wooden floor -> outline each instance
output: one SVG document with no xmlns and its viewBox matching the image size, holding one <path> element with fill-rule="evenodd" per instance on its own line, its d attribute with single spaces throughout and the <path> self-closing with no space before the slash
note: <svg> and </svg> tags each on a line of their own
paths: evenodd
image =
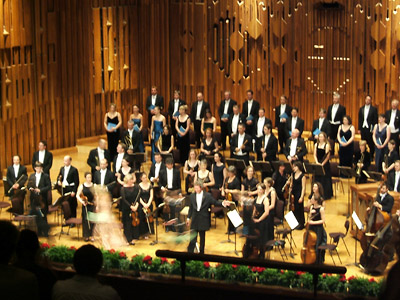
<svg viewBox="0 0 400 300">
<path fill-rule="evenodd" d="M 79 169 L 81 182 L 83 179 L 83 173 L 90 170 L 86 162 L 90 150 L 96 147 L 96 139 L 91 139 L 81 140 L 76 147 L 54 151 L 54 160 L 51 175 L 52 181 L 57 176 L 60 167 L 63 165 L 63 156 L 67 154 L 72 156 L 72 164 Z M 135 246 L 125 246 L 118 250 L 127 252 L 129 258 L 136 254 L 146 254 L 154 256 L 157 249 L 166 249 L 178 251 L 185 251 L 187 246 L 187 241 L 177 243 L 176 233 L 170 232 L 166 233 L 161 224 L 159 227 L 159 241 L 166 243 L 153 246 L 149 244 L 154 240 L 154 235 L 148 240 L 140 239 Z M 343 182 L 344 194 L 341 189 L 337 191 L 337 198 L 332 200 L 326 201 L 326 231 L 329 239 L 329 232 L 344 231 L 344 224 L 346 220 L 347 212 L 347 201 L 348 197 L 346 180 Z M 217 219 L 217 225 L 207 232 L 205 251 L 208 254 L 216 254 L 220 255 L 237 256 L 234 252 L 235 248 L 234 243 L 223 243 L 227 238 L 226 231 L 227 227 L 223 219 Z M 354 255 L 355 251 L 355 241 L 349 234 L 345 239 L 348 248 L 350 252 L 349 256 L 342 241 L 340 241 L 338 250 L 342 263 L 340 264 L 337 254 L 332 254 L 336 265 L 342 265 L 347 267 L 348 271 L 346 275 L 350 276 L 353 275 L 369 277 L 358 268 L 352 265 L 355 261 Z M 60 240 L 56 234 L 60 231 L 60 227 L 56 225 L 53 215 L 49 215 L 48 219 L 51 229 L 49 238 L 41 238 L 41 242 L 46 242 L 52 245 L 62 245 L 79 247 L 84 244 L 82 239 L 78 240 L 76 228 L 71 229 L 70 235 L 62 235 Z M 295 254 L 293 258 L 289 256 L 287 262 L 301 262 L 299 254 L 301 249 L 304 231 L 295 231 L 292 235 L 297 246 L 294 250 Z M 270 254 L 271 260 L 282 260 L 279 252 L 274 250 Z M 241 250 L 245 240 L 237 236 L 237 250 Z M 333 264 L 331 256 L 326 252 L 325 263 L 329 264 Z M 0 215 L 0 219 L 9 219 L 10 215 L 3 211 Z M 357 245 L 357 260 L 362 252 L 358 243 Z M 151 163 L 147 162 L 144 166 L 144 170 L 148 172 Z M 307 185 L 307 198 L 310 192 L 310 183 L 308 180 Z M 53 200 L 57 199 L 58 195 L 56 191 L 53 191 Z M 3 198 L 3 189 L 1 189 L 0 197 Z M 101 247 L 99 243 L 95 241 L 95 245 Z M 289 253 L 289 248 L 285 247 L 287 254 Z M 78 213 L 80 217 L 80 206 Z M 147 151 L 151 150 L 147 146 Z M 27 170 L 32 170 L 30 166 Z M 234 240 L 233 235 L 230 240 Z"/>
</svg>

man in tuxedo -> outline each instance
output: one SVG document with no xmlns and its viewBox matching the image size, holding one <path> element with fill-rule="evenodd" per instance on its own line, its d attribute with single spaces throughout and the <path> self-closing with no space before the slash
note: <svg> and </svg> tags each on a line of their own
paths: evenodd
<svg viewBox="0 0 400 300">
<path fill-rule="evenodd" d="M 166 167 L 164 163 L 162 161 L 162 155 L 158 152 L 156 152 L 154 156 L 155 160 L 155 163 L 152 163 L 149 174 L 149 176 L 148 176 L 150 180 L 153 184 L 159 183 L 160 177 L 159 179 L 160 172 L 164 170 L 165 172 Z"/>
<path fill-rule="evenodd" d="M 260 107 L 259 102 L 253 99 L 253 91 L 250 89 L 246 91 L 247 99 L 243 105 L 243 109 L 242 113 L 246 119 L 246 133 L 250 135 L 252 135 L 252 134 L 254 130 L 254 120 L 257 116 Z"/>
<path fill-rule="evenodd" d="M 303 139 L 299 137 L 299 133 L 300 134 L 298 129 L 294 129 L 292 132 L 291 138 L 289 139 L 288 140 L 285 147 L 284 152 L 285 157 L 287 158 L 289 162 L 294 162 L 298 160 L 302 162 L 304 157 L 308 152 Z"/>
<path fill-rule="evenodd" d="M 230 117 L 233 113 L 233 108 L 237 103 L 235 100 L 231 99 L 231 92 L 226 90 L 224 94 L 224 98 L 221 102 L 218 111 L 220 119 L 221 133 L 221 140 L 222 150 L 226 150 L 226 137 L 231 133 L 227 130 L 229 130 L 229 126 L 228 124 Z"/>
<path fill-rule="evenodd" d="M 34 168 L 35 173 L 31 174 L 28 181 L 28 189 L 30 190 L 30 194 L 31 208 L 30 215 L 36 215 L 36 220 L 38 235 L 46 237 L 48 236 L 49 227 L 47 222 L 48 204 L 48 193 L 51 189 L 51 183 L 49 175 L 43 172 L 43 164 L 37 161 Z"/>
<path fill-rule="evenodd" d="M 361 139 L 367 141 L 371 154 L 371 158 L 374 156 L 375 147 L 372 136 L 373 128 L 377 124 L 378 120 L 378 113 L 377 108 L 371 105 L 372 101 L 372 97 L 368 94 L 365 98 L 365 105 L 359 109 L 358 118 L 358 131 L 361 135 Z"/>
<path fill-rule="evenodd" d="M 245 122 L 245 118 L 239 111 L 239 107 L 238 105 L 234 105 L 233 108 L 233 114 L 229 117 L 228 122 L 228 131 L 230 136 L 229 138 L 231 142 L 231 138 L 238 133 L 237 129 L 239 124 L 244 124 Z"/>
<path fill-rule="evenodd" d="M 286 123 L 286 133 L 288 137 L 291 136 L 291 131 L 292 133 L 294 129 L 298 129 L 300 138 L 302 134 L 304 129 L 304 120 L 299 117 L 298 114 L 298 109 L 297 107 L 293 107 L 291 112 L 291 116 L 288 119 Z"/>
<path fill-rule="evenodd" d="M 158 95 L 157 87 L 156 86 L 152 86 L 151 89 L 151 95 L 147 97 L 146 102 L 146 107 L 148 111 L 148 124 L 149 128 L 151 124 L 151 119 L 154 114 L 155 114 L 154 109 L 157 105 L 160 109 L 160 111 L 162 111 L 164 106 L 164 100 L 162 96 Z"/>
<path fill-rule="evenodd" d="M 396 144 L 396 147 L 395 149 L 398 153 L 399 149 L 400 139 L 399 140 L 400 119 L 400 112 L 398 108 L 399 106 L 399 102 L 397 99 L 393 99 L 391 103 L 391 109 L 386 111 L 385 116 L 386 123 L 389 125 L 391 133 L 391 139 L 395 140 Z"/>
<path fill-rule="evenodd" d="M 334 141 L 337 139 L 337 134 L 339 126 L 342 124 L 343 118 L 346 114 L 346 108 L 338 102 L 340 102 L 340 94 L 339 94 L 335 92 L 333 94 L 333 104 L 331 104 L 328 108 L 327 117 L 330 123 L 330 139 Z"/>
<path fill-rule="evenodd" d="M 71 217 L 76 217 L 77 202 L 76 195 L 77 189 L 79 185 L 79 174 L 77 169 L 71 165 L 72 159 L 70 156 L 64 156 L 64 166 L 60 168 L 59 173 L 57 177 L 57 184 L 63 187 L 63 194 L 71 192 L 70 197 L 68 197 L 68 201 L 70 205 L 71 213 Z"/>
<path fill-rule="evenodd" d="M 392 172 L 388 173 L 387 184 L 388 184 L 388 188 L 391 192 L 392 191 L 400 192 L 400 160 L 397 160 L 394 164 L 394 172 Z"/>
<path fill-rule="evenodd" d="M 131 154 L 140 152 L 139 151 L 140 139 L 140 132 L 134 129 L 134 122 L 130 119 L 127 123 L 127 130 L 123 133 L 121 137 L 121 141 L 127 146 L 127 153 L 131 155 Z"/>
<path fill-rule="evenodd" d="M 123 158 L 124 159 L 125 157 L 129 162 L 131 165 L 131 162 L 127 154 L 126 153 L 126 146 L 124 143 L 120 142 L 117 147 L 117 156 L 114 157 L 113 165 L 112 168 L 112 172 L 116 174 L 117 173 L 118 173 L 121 167 Z"/>
<path fill-rule="evenodd" d="M 115 174 L 108 169 L 108 162 L 105 158 L 100 161 L 100 170 L 97 170 L 94 175 L 93 179 L 93 183 L 98 184 L 96 185 L 106 186 L 111 183 L 116 181 L 116 179 Z M 108 187 L 108 190 L 111 191 L 113 187 Z"/>
<path fill-rule="evenodd" d="M 286 124 L 287 120 L 291 114 L 292 108 L 292 107 L 287 104 L 287 98 L 284 94 L 280 98 L 280 105 L 275 107 L 275 128 L 277 129 L 280 148 L 280 153 L 283 153 L 284 145 L 286 141 L 288 138 L 288 136 L 286 136 Z"/>
<path fill-rule="evenodd" d="M 173 136 L 175 137 L 177 132 L 175 126 L 177 118 L 179 115 L 179 107 L 186 104 L 185 100 L 180 99 L 180 91 L 175 89 L 173 99 L 170 100 L 168 108 L 168 113 L 170 121 L 170 124 L 172 131 Z"/>
<path fill-rule="evenodd" d="M 245 161 L 246 165 L 250 164 L 249 163 L 249 154 L 252 148 L 252 141 L 251 136 L 246 133 L 245 134 L 245 130 L 246 126 L 242 123 L 238 125 L 238 134 L 234 135 L 231 141 L 230 149 L 231 151 L 231 158 L 240 159 Z"/>
<path fill-rule="evenodd" d="M 272 124 L 271 120 L 269 118 L 265 117 L 265 110 L 264 108 L 260 108 L 257 116 L 254 120 L 254 126 L 252 136 L 252 138 L 256 140 L 260 138 L 264 135 L 264 126 L 267 124 Z"/>
<path fill-rule="evenodd" d="M 391 215 L 391 211 L 393 207 L 394 202 L 394 198 L 387 192 L 389 191 L 387 183 L 383 182 L 380 188 L 380 192 L 376 197 L 374 202 L 373 205 L 382 211 L 383 211 Z M 371 210 L 368 206 L 367 211 Z"/>
<path fill-rule="evenodd" d="M 104 139 L 100 139 L 98 143 L 98 147 L 90 151 L 89 156 L 87 160 L 87 164 L 91 167 L 91 171 L 92 175 L 93 176 L 96 170 L 100 170 L 100 161 L 104 159 L 105 159 L 110 162 L 110 153 L 108 149 L 106 149 L 106 142 Z"/>
<path fill-rule="evenodd" d="M 193 231 L 192 236 L 190 242 L 188 246 L 188 252 L 193 253 L 195 248 L 198 234 L 200 237 L 200 253 L 204 255 L 205 241 L 205 232 L 209 230 L 211 222 L 211 214 L 210 209 L 212 205 L 217 206 L 229 206 L 226 200 L 222 201 L 220 200 L 218 201 L 213 198 L 211 194 L 203 190 L 203 183 L 199 180 L 194 183 L 194 192 L 190 196 L 189 210 L 187 219 L 186 224 Z"/>
<path fill-rule="evenodd" d="M 322 132 L 326 133 L 327 136 L 330 136 L 330 124 L 326 117 L 326 110 L 323 108 L 321 108 L 319 112 L 319 118 L 313 121 L 312 131 L 311 132 L 312 134 L 309 139 L 311 140 L 318 141 L 318 134 L 313 134 L 318 132 Z"/>
<path fill-rule="evenodd" d="M 27 175 L 27 171 L 26 167 L 20 164 L 21 160 L 21 159 L 19 155 L 15 155 L 14 157 L 13 155 L 13 165 L 8 167 L 7 170 L 6 176 L 7 182 L 12 189 L 9 196 L 13 196 L 15 192 L 16 192 L 22 188 L 25 184 L 28 178 Z"/>
<path fill-rule="evenodd" d="M 278 145 L 278 141 L 276 137 L 272 133 L 272 127 L 271 123 L 268 123 L 264 125 L 264 135 L 259 138 L 257 144 L 256 149 L 258 150 L 257 153 L 257 160 L 262 161 L 260 160 L 267 161 L 276 161 L 277 159 Z"/>
<path fill-rule="evenodd" d="M 43 166 L 43 172 L 48 175 L 50 175 L 50 170 L 52 166 L 53 161 L 53 157 L 52 153 L 47 150 L 47 143 L 45 140 L 41 140 L 38 145 L 38 151 L 34 152 L 32 160 L 32 168 L 34 169 L 37 161 L 41 162 Z"/>
<path fill-rule="evenodd" d="M 194 124 L 195 137 L 196 145 L 197 148 L 200 148 L 200 142 L 202 137 L 201 130 L 201 121 L 203 117 L 204 119 L 206 109 L 210 109 L 209 103 L 205 101 L 204 102 L 204 97 L 202 93 L 200 92 L 198 93 L 197 94 L 197 101 L 194 102 L 191 107 L 191 111 L 190 116 L 191 120 Z"/>
</svg>

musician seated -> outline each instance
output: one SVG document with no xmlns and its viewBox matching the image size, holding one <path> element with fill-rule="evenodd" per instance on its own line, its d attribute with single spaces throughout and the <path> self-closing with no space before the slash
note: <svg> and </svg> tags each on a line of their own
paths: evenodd
<svg viewBox="0 0 400 300">
<path fill-rule="evenodd" d="M 181 191 L 181 184 L 180 171 L 174 167 L 173 159 L 169 156 L 165 161 L 166 169 L 160 171 L 160 178 L 159 182 L 162 192 L 177 191 Z M 167 221 L 175 218 L 175 206 L 170 204 L 170 214 L 164 214 L 164 220 Z M 170 230 L 175 231 L 175 228 L 172 226 L 166 226 L 166 233 Z"/>
<path fill-rule="evenodd" d="M 9 194 L 13 197 L 14 193 L 21 189 L 25 184 L 28 178 L 27 175 L 27 171 L 26 167 L 20 164 L 21 160 L 20 156 L 19 155 L 15 155 L 14 157 L 13 155 L 13 165 L 8 167 L 7 170 L 6 178 L 11 190 Z"/>
<path fill-rule="evenodd" d="M 71 165 L 72 160 L 71 156 L 64 156 L 64 166 L 60 168 L 60 171 L 58 175 L 58 185 L 62 187 L 63 194 L 71 192 L 71 196 L 67 198 L 70 205 L 71 213 L 71 217 L 77 217 L 76 213 L 77 205 L 76 195 L 77 189 L 79 185 L 79 174 L 77 168 Z M 70 227 L 74 227 L 73 223 Z"/>
<path fill-rule="evenodd" d="M 264 125 L 263 130 L 263 135 L 259 138 L 257 140 L 256 149 L 260 149 L 257 152 L 257 160 L 270 161 L 274 161 L 278 160 L 276 155 L 278 151 L 278 141 L 277 139 L 272 132 L 272 125 L 268 123 L 268 124 Z"/>
<path fill-rule="evenodd" d="M 152 163 L 149 174 L 150 181 L 154 184 L 159 184 L 159 178 L 160 172 L 166 169 L 166 167 L 164 163 L 162 161 L 162 157 L 160 153 L 158 152 L 156 152 L 154 156 L 155 160 L 155 163 Z"/>
<path fill-rule="evenodd" d="M 303 139 L 299 137 L 300 133 L 299 129 L 295 129 L 291 131 L 291 136 L 286 143 L 284 150 L 284 154 L 286 158 L 287 158 L 289 162 L 299 161 L 303 162 L 303 158 L 305 157 L 308 152 Z"/>
<path fill-rule="evenodd" d="M 97 185 L 101 185 L 102 187 L 106 187 L 108 191 L 112 191 L 111 183 L 115 182 L 115 176 L 108 168 L 108 162 L 105 158 L 100 161 L 100 170 L 99 170 L 95 172 L 93 182 Z"/>
<path fill-rule="evenodd" d="M 367 142 L 365 140 L 361 140 L 359 143 L 360 151 L 356 152 L 355 155 L 354 159 L 356 171 L 360 176 L 357 180 L 358 184 L 365 183 L 367 183 L 367 177 L 365 173 L 367 172 L 371 163 L 371 158 L 370 154 L 368 150 Z"/>
<path fill-rule="evenodd" d="M 110 161 L 110 153 L 108 149 L 106 149 L 106 142 L 104 139 L 100 139 L 98 143 L 98 147 L 90 151 L 89 156 L 87 160 L 87 164 L 91 167 L 91 172 L 93 176 L 96 170 L 100 170 L 100 161 L 105 158 L 108 161 Z"/>
<path fill-rule="evenodd" d="M 245 133 L 246 126 L 243 124 L 239 124 L 238 127 L 238 134 L 237 134 L 232 138 L 230 146 L 231 150 L 231 158 L 240 159 L 245 161 L 246 165 L 250 164 L 249 163 L 249 152 L 251 151 L 252 147 L 251 136 Z"/>
<path fill-rule="evenodd" d="M 397 160 L 394 164 L 394 172 L 390 172 L 388 175 L 388 179 L 387 182 L 389 191 L 393 191 L 400 192 L 400 160 Z"/>
<path fill-rule="evenodd" d="M 388 193 L 389 189 L 388 190 L 388 185 L 385 181 L 381 186 L 380 188 L 380 192 L 377 196 L 373 204 L 373 206 L 374 206 L 390 215 L 393 207 L 394 202 L 394 198 Z M 368 206 L 367 211 L 371 210 Z"/>
<path fill-rule="evenodd" d="M 134 127 L 135 123 L 131 120 L 130 119 L 127 123 L 127 129 L 123 134 L 121 137 L 121 141 L 127 146 L 127 152 L 128 154 L 139 153 L 140 140 L 141 136 L 140 133 L 139 128 L 135 129 Z"/>
</svg>

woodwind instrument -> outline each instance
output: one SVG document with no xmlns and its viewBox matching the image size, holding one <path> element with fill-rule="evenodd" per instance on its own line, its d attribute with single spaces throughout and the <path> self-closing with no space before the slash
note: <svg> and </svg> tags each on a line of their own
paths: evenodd
<svg viewBox="0 0 400 300">
<path fill-rule="evenodd" d="M 28 177 L 24 174 L 22 174 L 18 180 L 11 186 L 7 193 L 9 194 L 13 189 L 13 185 L 15 184 L 19 184 L 22 179 L 26 179 Z"/>
<path fill-rule="evenodd" d="M 357 164 L 357 168 L 356 173 L 359 177 L 360 176 L 362 167 L 360 166 L 363 164 L 364 160 L 364 155 L 365 157 L 364 153 L 361 153 L 361 156 Z"/>
<path fill-rule="evenodd" d="M 388 154 L 385 153 L 384 155 L 384 159 L 385 169 L 387 169 L 389 167 L 388 162 L 389 164 L 388 159 Z M 389 173 L 384 173 L 382 176 L 382 180 L 385 181 L 387 180 L 387 174 Z"/>
<path fill-rule="evenodd" d="M 248 141 L 249 140 L 245 140 L 242 145 L 242 146 L 246 145 L 246 144 Z M 239 150 L 237 153 L 236 150 L 234 153 L 236 156 L 239 151 L 240 153 L 241 150 L 238 146 Z"/>
</svg>

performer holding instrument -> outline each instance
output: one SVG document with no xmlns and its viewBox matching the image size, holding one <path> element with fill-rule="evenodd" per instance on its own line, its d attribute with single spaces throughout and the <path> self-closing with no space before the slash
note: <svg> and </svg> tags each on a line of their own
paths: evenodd
<svg viewBox="0 0 400 300">
<path fill-rule="evenodd" d="M 196 157 L 196 151 L 195 149 L 191 149 L 189 153 L 189 155 L 188 160 L 186 160 L 183 171 L 186 175 L 185 182 L 185 190 L 187 194 L 193 192 L 193 186 L 195 176 L 199 168 L 200 163 L 198 159 Z"/>
<path fill-rule="evenodd" d="M 369 152 L 367 149 L 367 143 L 364 139 L 359 142 L 360 151 L 355 153 L 354 159 L 356 170 L 356 174 L 360 176 L 356 179 L 356 180 L 358 184 L 365 183 L 367 183 L 367 172 L 371 163 L 371 157 Z"/>
<path fill-rule="evenodd" d="M 238 203 L 237 199 L 234 195 L 240 192 L 241 185 L 239 180 L 236 175 L 236 168 L 233 166 L 229 166 L 227 170 L 228 177 L 226 179 L 224 185 L 224 189 L 222 189 L 221 194 L 226 200 L 235 202 L 235 203 L 237 207 Z M 235 231 L 234 227 L 230 220 L 229 219 L 228 229 L 228 233 L 232 235 Z"/>
<path fill-rule="evenodd" d="M 207 166 L 208 164 L 206 159 L 204 159 L 200 161 L 200 165 L 199 170 L 195 174 L 194 181 L 196 181 L 200 180 L 203 184 L 203 188 L 204 188 L 207 190 L 215 185 L 214 176 L 213 178 L 213 173 L 207 169 Z"/>
<path fill-rule="evenodd" d="M 139 229 L 139 234 L 145 238 L 143 239 L 148 239 L 148 236 L 154 232 L 154 224 L 152 216 L 148 216 L 153 210 L 153 194 L 154 196 L 153 188 L 150 182 L 146 173 L 142 173 L 141 177 L 141 181 L 139 184 L 140 195 L 139 204 L 139 216 L 140 220 Z"/>
<path fill-rule="evenodd" d="M 60 171 L 57 177 L 57 182 L 60 187 L 62 187 L 62 191 L 63 195 L 67 193 L 71 192 L 71 196 L 67 198 L 70 205 L 71 213 L 71 217 L 76 217 L 76 212 L 77 204 L 76 195 L 77 189 L 79 185 L 79 174 L 77 169 L 71 165 L 72 160 L 71 156 L 64 156 L 64 167 L 61 167 Z M 75 226 L 72 223 L 71 227 Z"/>
<path fill-rule="evenodd" d="M 251 231 L 252 235 L 258 235 L 258 240 L 259 258 L 265 258 L 265 245 L 267 241 L 272 240 L 274 235 L 270 236 L 271 233 L 269 229 L 270 220 L 269 209 L 270 204 L 267 196 L 265 192 L 266 187 L 263 183 L 257 184 L 257 197 L 255 201 L 254 206 L 252 218 L 254 225 Z"/>
<path fill-rule="evenodd" d="M 122 217 L 123 229 L 126 239 L 130 245 L 135 245 L 135 240 L 139 240 L 139 222 L 140 222 L 138 214 L 139 203 L 138 201 L 139 191 L 139 187 L 135 183 L 135 177 L 131 174 L 127 174 L 124 179 L 124 184 L 121 190 L 121 203 Z"/>
<path fill-rule="evenodd" d="M 20 156 L 18 155 L 14 155 L 13 158 L 13 165 L 8 167 L 6 177 L 8 185 L 9 183 L 10 188 L 8 192 L 9 193 L 11 197 L 15 195 L 17 191 L 20 191 L 21 189 L 25 184 L 28 178 L 27 175 L 27 171 L 26 167 L 20 164 L 21 160 Z"/>
<path fill-rule="evenodd" d="M 325 194 L 325 199 L 329 199 L 333 196 L 332 181 L 330 162 L 329 162 L 331 150 L 327 138 L 327 134 L 324 132 L 320 132 L 318 136 L 318 140 L 314 147 L 314 158 L 317 164 L 320 164 L 324 169 L 324 176 L 315 176 L 314 181 L 320 182 L 324 186 Z"/>
<path fill-rule="evenodd" d="M 294 197 L 294 214 L 299 224 L 296 230 L 303 230 L 305 222 L 304 211 L 304 199 L 306 187 L 306 179 L 302 170 L 302 164 L 299 162 L 295 162 L 293 165 L 293 174 L 291 180 L 290 186 L 291 192 Z"/>
<path fill-rule="evenodd" d="M 77 193 L 77 199 L 82 205 L 82 219 L 83 237 L 85 241 L 89 241 L 89 239 L 94 242 L 93 233 L 93 228 L 94 224 L 89 221 L 88 216 L 88 212 L 95 212 L 94 195 L 94 185 L 92 181 L 92 174 L 89 172 L 85 172 L 84 176 L 85 178 L 85 182 L 81 184 L 78 188 Z"/>
</svg>

